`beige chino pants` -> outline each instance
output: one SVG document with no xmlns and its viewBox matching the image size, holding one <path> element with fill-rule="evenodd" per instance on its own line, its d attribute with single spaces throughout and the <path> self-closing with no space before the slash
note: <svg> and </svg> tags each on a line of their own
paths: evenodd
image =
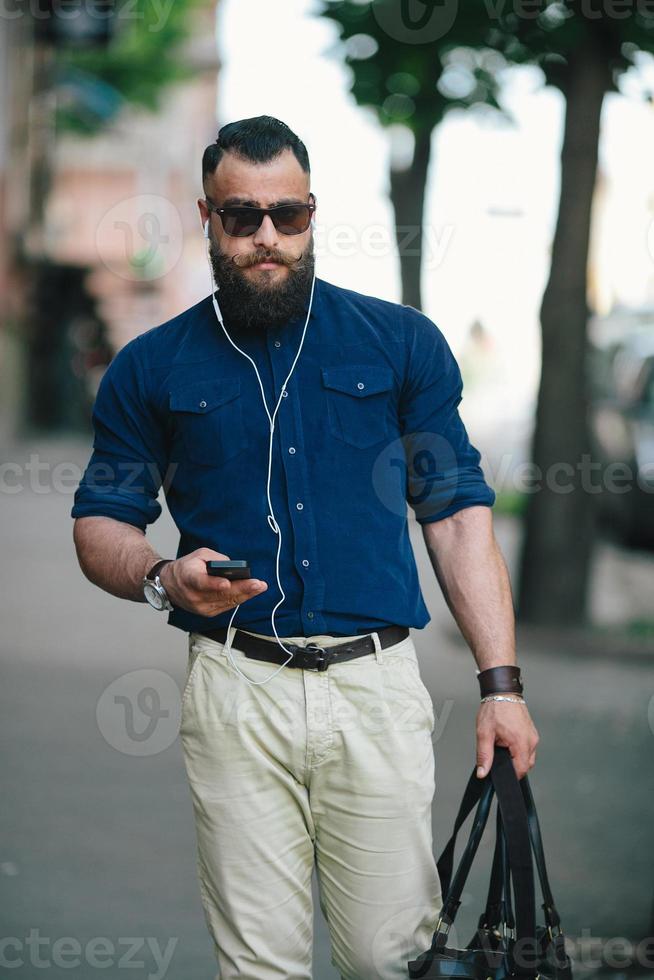
<svg viewBox="0 0 654 980">
<path fill-rule="evenodd" d="M 330 931 L 331 960 L 344 980 L 399 980 L 408 977 L 406 963 L 429 946 L 441 907 L 440 885 L 432 849 L 431 808 L 434 793 L 433 704 L 421 677 L 412 636 L 382 651 L 377 634 L 373 633 L 376 652 L 317 672 L 252 660 L 234 646 L 231 652 L 237 667 L 252 681 L 261 681 L 278 671 L 267 683 L 252 687 L 234 668 L 223 644 L 197 634 L 189 635 L 189 664 L 183 697 L 180 733 L 194 809 L 200 889 L 208 928 L 214 942 L 220 980 L 311 980 L 313 936 L 312 873 L 315 862 L 321 909 Z M 326 647 L 349 638 L 317 635 L 280 638 L 299 645 L 314 642 Z"/>
</svg>

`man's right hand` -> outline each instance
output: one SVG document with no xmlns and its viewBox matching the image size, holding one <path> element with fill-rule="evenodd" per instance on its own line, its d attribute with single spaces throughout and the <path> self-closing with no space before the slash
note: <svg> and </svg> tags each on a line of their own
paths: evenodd
<svg viewBox="0 0 654 980">
<path fill-rule="evenodd" d="M 203 547 L 189 554 L 166 564 L 161 570 L 159 577 L 173 606 L 207 617 L 214 617 L 228 610 L 267 590 L 267 583 L 253 578 L 231 581 L 221 577 L 209 575 L 206 568 L 206 560 L 230 560 L 228 556 Z"/>
</svg>

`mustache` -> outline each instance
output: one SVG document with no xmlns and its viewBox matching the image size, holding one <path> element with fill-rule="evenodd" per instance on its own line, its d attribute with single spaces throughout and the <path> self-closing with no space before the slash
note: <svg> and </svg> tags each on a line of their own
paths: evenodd
<svg viewBox="0 0 654 980">
<path fill-rule="evenodd" d="M 240 253 L 231 257 L 231 261 L 239 268 L 246 268 L 262 262 L 275 262 L 289 267 L 298 263 L 302 258 L 304 253 L 300 253 L 297 257 L 284 254 L 276 250 L 268 250 L 264 252 L 261 251 L 249 254 Z"/>
</svg>

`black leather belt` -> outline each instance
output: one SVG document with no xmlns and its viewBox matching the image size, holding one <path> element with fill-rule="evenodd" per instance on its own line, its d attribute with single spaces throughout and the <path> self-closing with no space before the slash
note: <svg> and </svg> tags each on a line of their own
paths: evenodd
<svg viewBox="0 0 654 980">
<path fill-rule="evenodd" d="M 324 648 L 312 642 L 303 647 L 296 644 L 283 642 L 288 651 L 292 651 L 294 657 L 286 663 L 289 654 L 281 648 L 276 639 L 266 640 L 256 637 L 236 628 L 231 645 L 244 652 L 248 658 L 282 664 L 291 667 L 321 671 L 326 670 L 330 664 L 343 662 L 375 652 L 374 640 L 370 634 L 363 635 L 360 639 L 352 640 Z M 390 626 L 381 630 L 376 631 L 383 649 L 400 642 L 410 635 L 409 628 L 401 626 Z M 227 627 L 221 627 L 216 629 L 197 632 L 206 637 L 224 644 L 227 637 Z"/>
</svg>

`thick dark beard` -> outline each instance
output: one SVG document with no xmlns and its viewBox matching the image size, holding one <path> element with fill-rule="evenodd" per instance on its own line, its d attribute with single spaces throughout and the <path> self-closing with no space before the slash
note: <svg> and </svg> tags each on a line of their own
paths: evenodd
<svg viewBox="0 0 654 980">
<path fill-rule="evenodd" d="M 314 247 L 314 237 L 312 232 L 308 245 L 297 262 L 287 262 L 288 274 L 282 284 L 256 285 L 248 280 L 245 274 L 233 261 L 218 250 L 212 240 L 210 248 L 210 257 L 216 283 L 220 287 L 216 297 L 226 326 L 247 331 L 265 331 L 270 328 L 277 327 L 305 313 L 308 307 L 315 264 Z"/>
</svg>

